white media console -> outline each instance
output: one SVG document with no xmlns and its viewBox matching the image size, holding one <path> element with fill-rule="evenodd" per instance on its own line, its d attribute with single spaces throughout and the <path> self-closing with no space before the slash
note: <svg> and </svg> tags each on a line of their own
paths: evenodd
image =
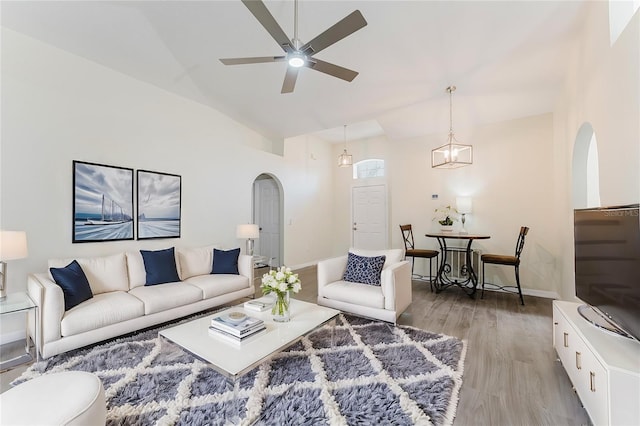
<svg viewBox="0 0 640 426">
<path fill-rule="evenodd" d="M 580 304 L 566 301 L 553 301 L 553 344 L 558 356 L 591 420 L 594 425 L 640 425 L 640 342 L 605 331 L 586 321 L 577 311 Z"/>
</svg>

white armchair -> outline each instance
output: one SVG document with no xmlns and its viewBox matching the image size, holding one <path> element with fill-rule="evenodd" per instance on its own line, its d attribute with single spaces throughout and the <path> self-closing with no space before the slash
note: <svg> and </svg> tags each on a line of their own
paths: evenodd
<svg viewBox="0 0 640 426">
<path fill-rule="evenodd" d="M 318 295 L 318 304 L 362 316 L 378 319 L 395 324 L 398 317 L 412 302 L 411 267 L 409 262 L 404 260 L 404 249 L 376 250 L 363 250 L 349 249 L 352 253 L 366 257 L 385 255 L 386 259 L 382 270 L 380 286 L 343 281 L 343 277 L 347 264 L 347 255 L 320 261 L 317 267 Z"/>
</svg>

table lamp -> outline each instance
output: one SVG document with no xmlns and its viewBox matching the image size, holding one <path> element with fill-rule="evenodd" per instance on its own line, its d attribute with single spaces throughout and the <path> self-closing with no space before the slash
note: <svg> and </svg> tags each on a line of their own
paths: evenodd
<svg viewBox="0 0 640 426">
<path fill-rule="evenodd" d="M 253 240 L 259 238 L 259 229 L 258 225 L 254 224 L 241 224 L 237 226 L 237 238 L 242 239 L 246 239 L 246 254 L 253 256 Z"/>
<path fill-rule="evenodd" d="M 465 227 L 465 223 L 466 219 L 465 215 L 472 212 L 472 199 L 469 197 L 456 197 L 456 207 L 457 211 L 461 214 L 462 229 L 460 231 L 461 234 L 467 234 L 468 232 Z"/>
<path fill-rule="evenodd" d="M 18 231 L 6 231 L 2 230 L 0 233 L 0 266 L 1 270 L 0 291 L 0 300 L 6 298 L 6 283 L 7 265 L 5 261 L 10 260 L 25 258 L 27 257 L 27 246 L 26 233 Z"/>
</svg>

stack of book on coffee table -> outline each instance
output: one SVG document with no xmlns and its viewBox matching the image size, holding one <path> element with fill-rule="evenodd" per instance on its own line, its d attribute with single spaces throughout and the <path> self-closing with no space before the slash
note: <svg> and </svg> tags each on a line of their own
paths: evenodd
<svg viewBox="0 0 640 426">
<path fill-rule="evenodd" d="M 212 318 L 209 329 L 209 333 L 230 342 L 239 344 L 248 338 L 266 329 L 265 325 L 263 320 L 245 315 L 245 314 L 237 312 L 232 312 Z"/>
</svg>

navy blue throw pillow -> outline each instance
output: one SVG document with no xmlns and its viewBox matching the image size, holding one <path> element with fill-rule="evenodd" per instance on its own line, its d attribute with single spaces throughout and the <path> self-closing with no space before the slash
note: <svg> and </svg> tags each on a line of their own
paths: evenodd
<svg viewBox="0 0 640 426">
<path fill-rule="evenodd" d="M 155 251 L 150 251 L 140 250 L 144 262 L 146 274 L 146 281 L 145 286 L 167 283 L 176 282 L 180 281 L 177 271 L 174 250 L 173 246 L 172 248 Z"/>
<path fill-rule="evenodd" d="M 50 272 L 56 284 L 60 286 L 63 292 L 66 311 L 93 297 L 89 283 L 81 267 L 75 259 L 70 264 L 62 268 L 50 268 Z"/>
<path fill-rule="evenodd" d="M 343 278 L 344 281 L 379 286 L 381 285 L 381 272 L 385 262 L 386 256 L 365 257 L 349 252 L 348 255 L 347 266 Z"/>
<path fill-rule="evenodd" d="M 238 260 L 240 252 L 240 248 L 225 251 L 216 249 L 213 250 L 213 261 L 212 270 L 211 274 L 232 274 L 239 275 L 238 264 Z"/>
</svg>

